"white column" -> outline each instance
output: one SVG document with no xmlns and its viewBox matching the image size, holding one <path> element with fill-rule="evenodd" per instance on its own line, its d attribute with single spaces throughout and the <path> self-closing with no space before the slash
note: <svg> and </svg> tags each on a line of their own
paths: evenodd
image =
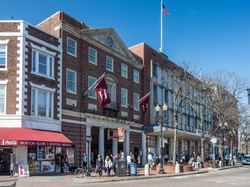
<svg viewBox="0 0 250 187">
<path fill-rule="evenodd" d="M 91 148 L 91 143 L 92 139 L 91 132 L 91 126 L 86 126 L 86 143 L 85 141 L 86 145 L 86 149 L 85 153 L 87 154 L 88 158 L 89 165 L 91 162 L 91 151 L 92 153 Z M 89 139 L 90 141 L 88 145 L 88 143 Z"/>
<path fill-rule="evenodd" d="M 143 166 L 146 162 L 147 152 L 146 148 L 147 150 L 146 143 L 146 137 L 145 133 L 142 133 L 142 164 Z"/>
<path fill-rule="evenodd" d="M 129 130 L 125 130 L 125 153 L 126 155 L 129 154 L 130 150 L 130 131 Z"/>
<path fill-rule="evenodd" d="M 99 140 L 98 151 L 98 155 L 99 153 L 104 160 L 104 128 L 103 127 L 99 127 Z"/>
<path fill-rule="evenodd" d="M 112 153 L 114 156 L 117 152 L 118 154 L 118 138 L 113 138 L 112 141 Z"/>
</svg>

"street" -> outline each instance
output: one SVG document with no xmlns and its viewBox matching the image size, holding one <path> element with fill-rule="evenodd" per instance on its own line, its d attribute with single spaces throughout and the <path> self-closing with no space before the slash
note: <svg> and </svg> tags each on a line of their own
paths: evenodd
<svg viewBox="0 0 250 187">
<path fill-rule="evenodd" d="M 82 186 L 97 187 L 117 187 L 115 186 L 124 187 L 136 187 L 134 186 L 153 187 L 151 186 L 158 187 L 168 186 L 173 187 L 201 187 L 199 186 L 206 187 L 228 187 L 233 186 L 246 187 L 250 187 L 250 166 L 243 166 L 243 167 L 224 170 L 218 171 L 210 171 L 209 173 L 193 175 L 173 177 L 160 178 L 152 179 L 136 180 L 116 182 L 89 183 L 87 183 L 86 178 L 81 179 L 77 179 L 73 176 L 64 177 L 64 178 L 57 176 L 52 176 L 48 178 L 44 177 L 38 178 L 29 177 L 31 178 L 22 179 L 17 182 L 17 187 L 51 186 L 56 187 L 77 187 Z M 98 182 L 98 178 L 96 181 Z"/>
</svg>

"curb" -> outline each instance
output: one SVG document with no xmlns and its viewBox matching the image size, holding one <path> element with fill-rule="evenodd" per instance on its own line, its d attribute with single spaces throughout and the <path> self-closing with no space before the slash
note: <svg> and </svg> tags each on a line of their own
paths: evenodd
<svg viewBox="0 0 250 187">
<path fill-rule="evenodd" d="M 217 169 L 219 170 L 224 170 L 229 169 L 242 167 L 242 165 L 237 165 L 239 166 L 228 166 L 220 168 Z"/>
<path fill-rule="evenodd" d="M 95 183 L 99 183 L 114 182 L 124 181 L 139 180 L 151 179 L 160 178 L 175 177 L 180 176 L 193 175 L 206 173 L 210 172 L 207 170 L 203 170 L 205 171 L 195 171 L 183 173 L 178 173 L 157 175 L 145 176 L 140 176 L 119 178 L 103 180 L 89 181 L 84 181 L 85 185 L 86 183 L 88 184 L 93 183 L 91 184 Z"/>
</svg>

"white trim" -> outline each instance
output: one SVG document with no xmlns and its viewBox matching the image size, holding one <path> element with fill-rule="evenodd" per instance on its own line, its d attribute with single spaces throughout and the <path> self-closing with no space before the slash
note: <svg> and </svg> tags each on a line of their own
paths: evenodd
<svg viewBox="0 0 250 187">
<path fill-rule="evenodd" d="M 140 84 L 140 71 L 138 71 L 138 70 L 134 68 L 133 71 L 133 82 L 139 84 Z M 135 75 L 135 72 L 138 72 L 138 81 L 134 79 Z"/>
<path fill-rule="evenodd" d="M 74 57 L 77 57 L 77 40 L 74 39 L 68 36 L 67 35 L 66 42 L 66 52 L 69 56 L 70 55 Z M 75 47 L 74 45 L 75 51 L 75 53 L 72 53 L 68 51 L 68 41 L 71 40 L 75 42 Z"/>
<path fill-rule="evenodd" d="M 55 92 L 56 90 L 56 88 L 50 88 L 45 86 L 44 84 L 40 85 L 30 82 L 30 84 L 32 88 L 36 88 L 42 90 L 51 92 Z"/>
<path fill-rule="evenodd" d="M 9 41 L 9 39 L 5 39 L 7 40 L 0 40 L 0 44 L 7 45 Z"/>
<path fill-rule="evenodd" d="M 8 82 L 8 80 L 0 80 L 0 84 L 7 84 Z"/>
<path fill-rule="evenodd" d="M 98 65 L 97 62 L 97 50 L 91 47 L 88 47 L 88 61 L 89 63 L 94 65 Z M 96 51 L 95 52 L 95 62 L 91 61 L 90 60 L 90 50 Z"/>
<path fill-rule="evenodd" d="M 45 53 L 55 57 L 56 56 L 56 52 L 51 52 L 53 51 L 48 50 L 43 46 L 41 47 L 36 45 L 32 43 L 30 43 L 32 47 L 32 48 Z"/>
<path fill-rule="evenodd" d="M 7 84 L 0 84 L 4 86 L 4 109 L 3 113 L 0 113 L 0 115 L 6 115 L 7 101 Z"/>
<path fill-rule="evenodd" d="M 22 36 L 20 32 L 0 32 L 0 36 L 14 36 L 18 37 Z"/>
<path fill-rule="evenodd" d="M 77 92 L 77 71 L 75 71 L 69 68 L 66 68 L 66 92 L 72 94 L 76 94 Z M 68 87 L 68 72 L 74 73 L 75 81 L 75 91 L 69 90 Z"/>
<path fill-rule="evenodd" d="M 29 35 L 27 35 L 26 38 L 30 40 L 38 43 L 42 45 L 47 47 L 48 48 L 52 49 L 58 52 L 60 52 L 61 48 L 58 47 L 54 45 L 48 43 L 33 36 Z M 54 37 L 58 39 L 57 37 L 53 36 Z"/>
<path fill-rule="evenodd" d="M 93 86 L 92 85 L 89 87 L 89 84 L 88 84 L 89 83 L 89 78 L 95 79 L 95 82 L 93 84 L 95 84 L 96 81 L 97 81 L 97 78 L 89 75 L 88 75 L 88 79 L 87 80 L 88 82 L 87 81 L 88 89 Z M 87 94 L 88 94 L 88 98 L 91 98 L 91 99 L 96 99 L 96 93 L 94 97 L 93 96 L 89 96 L 89 95 L 87 91 Z M 88 91 L 90 91 L 88 90 Z M 92 89 L 91 89 L 92 90 Z"/>
<path fill-rule="evenodd" d="M 50 19 L 54 17 L 56 15 L 61 13 L 61 11 L 58 11 L 56 12 L 50 16 L 48 17 L 44 20 L 36 25 L 37 26 L 38 26 L 46 22 Z"/>
<path fill-rule="evenodd" d="M 63 52 L 62 47 L 62 39 L 60 38 L 59 40 L 60 44 L 59 49 L 62 49 L 59 51 L 59 55 L 58 64 L 59 71 L 58 73 L 60 78 L 58 82 L 58 91 L 59 89 L 58 94 L 60 99 L 58 99 L 58 101 L 60 104 L 58 105 L 59 109 L 57 108 L 58 110 L 56 111 L 59 111 L 59 116 L 60 116 L 59 118 L 61 121 L 62 117 L 62 50 Z"/>
<path fill-rule="evenodd" d="M 124 88 L 121 88 L 121 107 L 127 108 L 128 106 L 128 89 Z M 122 93 L 123 91 L 126 92 L 126 103 L 124 106 L 122 103 Z"/>
<path fill-rule="evenodd" d="M 111 72 L 114 72 L 114 59 L 111 57 L 107 55 L 106 54 L 106 58 L 105 69 Z M 107 66 L 107 60 L 109 59 L 113 60 L 111 61 L 112 63 L 112 69 L 108 69 Z"/>
<path fill-rule="evenodd" d="M 121 70 L 121 75 L 120 76 L 124 78 L 128 79 L 128 65 L 123 63 L 121 63 L 120 69 L 121 67 L 120 71 Z M 123 74 L 122 67 L 126 67 L 126 75 L 123 75 L 122 72 Z"/>
<path fill-rule="evenodd" d="M 77 120 L 71 120 L 62 118 L 61 122 L 62 121 L 63 122 L 70 123 L 79 124 L 86 125 L 86 122 L 84 122 Z"/>
<path fill-rule="evenodd" d="M 129 129 L 131 133 L 132 132 L 143 133 L 145 131 L 132 129 L 131 128 Z"/>
</svg>

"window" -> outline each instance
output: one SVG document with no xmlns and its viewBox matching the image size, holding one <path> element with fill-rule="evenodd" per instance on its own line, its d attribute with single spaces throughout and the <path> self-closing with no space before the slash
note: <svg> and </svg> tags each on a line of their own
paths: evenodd
<svg viewBox="0 0 250 187">
<path fill-rule="evenodd" d="M 137 93 L 133 93 L 133 108 L 135 111 L 139 111 L 139 102 L 138 104 L 139 98 L 139 94 Z"/>
<path fill-rule="evenodd" d="M 6 85 L 0 85 L 0 114 L 4 114 L 5 112 L 5 104 L 6 90 Z"/>
<path fill-rule="evenodd" d="M 139 71 L 135 69 L 134 68 L 133 75 L 133 80 L 134 82 L 139 84 Z"/>
<path fill-rule="evenodd" d="M 125 64 L 121 64 L 121 76 L 125 78 L 128 78 L 128 66 Z"/>
<path fill-rule="evenodd" d="M 67 76 L 66 85 L 67 92 L 72 93 L 74 93 L 75 95 L 76 91 L 77 79 L 76 75 L 77 75 L 76 71 L 70 70 L 72 69 L 67 69 L 66 78 Z"/>
<path fill-rule="evenodd" d="M 113 58 L 108 56 L 106 58 L 106 69 L 109 71 L 113 72 Z"/>
<path fill-rule="evenodd" d="M 122 107 L 126 107 L 127 109 L 128 99 L 128 93 L 127 89 L 121 88 L 121 105 Z"/>
<path fill-rule="evenodd" d="M 88 59 L 89 63 L 96 65 L 97 65 L 97 51 L 94 49 L 89 47 L 88 52 Z"/>
<path fill-rule="evenodd" d="M 88 77 L 88 88 L 89 88 L 95 83 L 97 79 L 93 77 L 89 76 Z M 88 97 L 91 98 L 96 99 L 96 93 L 94 89 L 90 89 L 88 92 Z"/>
<path fill-rule="evenodd" d="M 31 107 L 32 111 L 31 112 L 33 116 L 45 117 L 49 118 L 53 118 L 53 99 L 54 101 L 53 97 L 53 93 L 45 90 L 36 89 L 32 89 L 32 102 Z"/>
<path fill-rule="evenodd" d="M 71 55 L 75 57 L 77 56 L 77 41 L 71 38 L 67 37 L 67 54 Z"/>
<path fill-rule="evenodd" d="M 33 49 L 32 54 L 32 72 L 36 74 L 37 74 L 51 78 L 55 77 L 54 76 L 54 57 L 51 57 L 53 56 L 47 54 Z"/>
<path fill-rule="evenodd" d="M 7 69 L 7 45 L 0 44 L 0 69 Z"/>
</svg>

